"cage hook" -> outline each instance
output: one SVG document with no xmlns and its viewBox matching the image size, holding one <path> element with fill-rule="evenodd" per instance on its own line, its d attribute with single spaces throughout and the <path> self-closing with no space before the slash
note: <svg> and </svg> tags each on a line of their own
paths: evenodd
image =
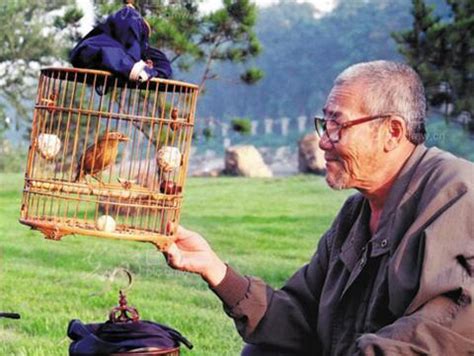
<svg viewBox="0 0 474 356">
<path fill-rule="evenodd" d="M 124 272 L 128 278 L 128 286 L 119 290 L 119 305 L 115 307 L 110 311 L 109 316 L 109 321 L 113 323 L 117 323 L 138 322 L 140 318 L 139 319 L 139 314 L 137 309 L 133 307 L 128 305 L 125 291 L 129 289 L 132 285 L 133 281 L 132 275 L 127 269 L 123 268 L 118 268 L 114 270 L 113 275 L 114 275 L 120 271 Z"/>
<path fill-rule="evenodd" d="M 119 292 L 119 305 L 111 310 L 109 314 L 109 321 L 113 323 L 121 323 L 134 322 L 138 322 L 140 318 L 137 309 L 131 306 L 128 306 L 127 302 L 126 295 L 121 289 Z"/>
<path fill-rule="evenodd" d="M 120 291 L 124 291 L 124 292 L 128 290 L 132 287 L 133 283 L 133 277 L 131 272 L 127 269 L 122 267 L 119 267 L 114 269 L 110 277 L 110 281 L 113 282 L 117 274 L 121 272 L 126 275 L 128 283 L 129 284 L 124 287 L 120 288 Z"/>
</svg>

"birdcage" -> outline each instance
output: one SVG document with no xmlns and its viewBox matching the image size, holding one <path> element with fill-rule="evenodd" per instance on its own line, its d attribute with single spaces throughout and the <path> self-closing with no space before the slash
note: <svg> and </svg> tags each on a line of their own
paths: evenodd
<svg viewBox="0 0 474 356">
<path fill-rule="evenodd" d="M 46 68 L 41 71 L 36 99 L 21 210 L 20 222 L 40 231 L 48 238 L 57 240 L 68 234 L 84 235 L 129 240 L 151 242 L 164 249 L 173 239 L 179 222 L 193 130 L 198 87 L 194 85 L 172 80 L 153 79 L 143 83 L 126 81 L 103 71 L 66 68 Z"/>
</svg>

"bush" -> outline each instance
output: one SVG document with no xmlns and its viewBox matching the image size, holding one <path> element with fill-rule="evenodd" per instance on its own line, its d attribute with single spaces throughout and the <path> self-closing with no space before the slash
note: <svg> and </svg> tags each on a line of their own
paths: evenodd
<svg viewBox="0 0 474 356">
<path fill-rule="evenodd" d="M 231 122 L 232 128 L 234 131 L 243 135 L 249 135 L 251 132 L 251 123 L 249 119 L 243 118 L 234 118 Z"/>
</svg>

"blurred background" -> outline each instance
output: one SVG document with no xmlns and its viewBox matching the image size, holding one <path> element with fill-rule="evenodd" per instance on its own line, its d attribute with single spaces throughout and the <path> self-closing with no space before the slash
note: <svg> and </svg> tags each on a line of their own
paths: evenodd
<svg viewBox="0 0 474 356">
<path fill-rule="evenodd" d="M 136 0 L 135 4 L 153 28 L 150 44 L 165 51 L 172 62 L 175 79 L 198 84 L 201 88 L 190 166 L 190 175 L 212 176 L 224 173 L 225 153 L 240 145 L 255 146 L 241 156 L 257 162 L 256 153 L 274 176 L 289 176 L 270 179 L 192 177 L 188 179 L 181 221 L 184 226 L 203 234 L 223 259 L 244 274 L 259 276 L 273 287 L 278 287 L 312 256 L 319 237 L 327 230 L 344 201 L 353 191 L 331 191 L 321 176 L 296 174 L 303 171 L 323 172 L 301 163 L 303 157 L 318 158 L 312 117 L 319 113 L 336 75 L 349 65 L 367 60 L 387 59 L 405 62 L 416 68 L 425 83 L 429 102 L 427 146 L 437 146 L 474 162 L 473 84 L 474 64 L 474 2 L 470 0 L 202 0 Z M 69 66 L 68 53 L 76 42 L 109 14 L 123 6 L 122 0 L 2 0 L 0 4 L 0 235 L 0 311 L 19 312 L 22 320 L 2 319 L 0 323 L 0 355 L 66 355 L 70 343 L 65 330 L 73 317 L 88 322 L 101 322 L 115 304 L 123 281 L 113 278 L 115 268 L 125 268 L 133 273 L 136 282 L 128 297 L 129 303 L 139 309 L 142 319 L 158 321 L 178 329 L 196 345 L 193 351 L 182 350 L 183 355 L 238 355 L 243 345 L 231 321 L 222 311 L 222 305 L 199 276 L 172 271 L 152 245 L 68 236 L 61 242 L 46 241 L 39 232 L 30 230 L 18 223 L 29 138 L 40 68 L 48 66 Z M 270 176 L 269 171 L 261 168 L 262 176 Z"/>
<path fill-rule="evenodd" d="M 298 173 L 297 143 L 304 135 L 313 131 L 312 117 L 319 113 L 335 76 L 346 67 L 357 62 L 378 59 L 388 59 L 407 62 L 417 69 L 425 83 L 430 104 L 427 144 L 437 146 L 474 161 L 473 86 L 474 4 L 469 0 L 310 0 L 240 0 L 236 1 L 204 0 L 136 0 L 135 5 L 148 20 L 152 28 L 150 44 L 164 50 L 172 61 L 175 79 L 199 84 L 201 88 L 194 139 L 194 157 L 191 161 L 191 174 L 200 175 L 223 168 L 223 156 L 226 148 L 238 144 L 255 145 L 277 176 Z M 16 0 L 0 2 L 0 30 L 3 44 L 0 49 L 0 172 L 18 172 L 24 169 L 39 69 L 45 66 L 68 66 L 68 52 L 78 40 L 109 14 L 123 6 L 122 1 L 84 0 L 27 1 Z"/>
</svg>

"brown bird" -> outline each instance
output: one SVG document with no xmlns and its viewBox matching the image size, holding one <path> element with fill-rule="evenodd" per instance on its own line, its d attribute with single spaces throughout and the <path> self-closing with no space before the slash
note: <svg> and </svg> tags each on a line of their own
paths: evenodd
<svg viewBox="0 0 474 356">
<path fill-rule="evenodd" d="M 96 176 L 101 172 L 115 162 L 118 152 L 118 142 L 130 140 L 127 136 L 119 132 L 109 132 L 99 138 L 96 144 L 90 145 L 79 160 L 77 167 L 77 174 L 75 180 L 77 182 L 82 179 L 85 175 L 89 174 L 90 175 L 101 183 L 101 180 Z"/>
</svg>

